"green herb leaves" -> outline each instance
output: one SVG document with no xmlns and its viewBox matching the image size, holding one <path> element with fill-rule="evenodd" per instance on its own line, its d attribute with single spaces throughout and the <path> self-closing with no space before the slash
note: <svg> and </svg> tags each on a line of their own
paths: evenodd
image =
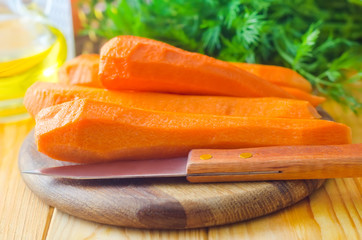
<svg viewBox="0 0 362 240">
<path fill-rule="evenodd" d="M 301 37 L 301 41 L 298 45 L 295 50 L 296 50 L 295 56 L 292 65 L 296 67 L 299 63 L 304 61 L 304 59 L 307 59 L 312 57 L 312 51 L 315 46 L 317 42 L 318 37 L 320 33 L 320 31 L 317 26 L 318 24 L 312 24 L 309 28 L 307 32 Z"/>
</svg>

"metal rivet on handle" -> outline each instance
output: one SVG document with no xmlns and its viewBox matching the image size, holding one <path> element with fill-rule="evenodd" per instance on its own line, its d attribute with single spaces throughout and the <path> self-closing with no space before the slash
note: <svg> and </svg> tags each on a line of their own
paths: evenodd
<svg viewBox="0 0 362 240">
<path fill-rule="evenodd" d="M 212 158 L 212 155 L 210 154 L 204 154 L 200 156 L 200 159 L 203 160 L 207 160 Z"/>
<path fill-rule="evenodd" d="M 241 158 L 250 158 L 254 155 L 251 153 L 242 153 L 238 156 Z"/>
</svg>

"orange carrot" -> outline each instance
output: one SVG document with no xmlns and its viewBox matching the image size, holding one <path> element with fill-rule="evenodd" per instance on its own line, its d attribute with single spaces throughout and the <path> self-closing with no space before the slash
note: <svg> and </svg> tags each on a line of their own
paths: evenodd
<svg viewBox="0 0 362 240">
<path fill-rule="evenodd" d="M 184 94 L 233 96 L 242 97 L 272 97 L 295 98 L 282 89 L 275 85 L 243 70 L 229 63 L 218 60 L 201 54 L 188 52 L 159 41 L 133 36 L 121 36 L 113 38 L 102 47 L 101 52 L 99 76 L 105 88 L 113 90 L 130 90 L 141 91 L 164 92 Z"/>
<path fill-rule="evenodd" d="M 24 104 L 30 114 L 34 117 L 43 108 L 69 101 L 82 98 L 86 98 L 111 103 L 115 103 L 138 108 L 162 111 L 193 113 L 221 115 L 260 117 L 299 118 L 319 118 L 320 116 L 313 106 L 306 101 L 302 101 L 293 99 L 269 98 L 243 98 L 229 97 L 207 96 L 198 96 L 141 92 L 125 92 L 109 91 L 104 89 L 84 87 L 42 82 L 37 82 L 30 87 L 26 93 L 24 100 Z"/>
<path fill-rule="evenodd" d="M 135 160 L 140 159 L 161 158 L 185 156 L 191 149 L 204 148 L 236 148 L 281 145 L 308 145 L 345 144 L 351 142 L 351 130 L 346 125 L 325 120 L 268 118 L 224 116 L 154 111 L 125 107 L 118 104 L 99 102 L 87 99 L 80 99 L 49 107 L 41 110 L 36 119 L 35 136 L 39 151 L 55 159 L 81 163 L 102 162 L 129 159 Z"/>
<path fill-rule="evenodd" d="M 98 75 L 99 67 L 99 54 L 83 54 L 67 62 L 60 68 L 58 72 L 59 82 L 68 84 L 84 86 L 92 87 L 103 88 L 102 84 L 99 79 Z"/>
<path fill-rule="evenodd" d="M 295 97 L 296 99 L 308 101 L 309 102 L 315 107 L 324 102 L 326 99 L 323 97 L 318 96 L 310 94 L 295 88 L 286 87 L 282 87 L 283 89 Z"/>
<path fill-rule="evenodd" d="M 309 81 L 308 81 L 299 74 L 291 69 L 283 67 L 277 66 L 268 65 L 254 64 L 235 62 L 233 62 L 234 65 L 265 80 L 266 80 L 280 86 L 283 86 L 297 88 L 308 93 L 312 91 L 312 87 Z"/>
<path fill-rule="evenodd" d="M 74 85 L 103 88 L 98 75 L 99 63 L 99 54 L 83 54 L 65 63 L 59 70 L 59 82 Z M 276 85 L 297 88 L 308 92 L 312 89 L 310 83 L 297 73 L 290 69 L 277 66 L 272 66 L 256 64 L 240 63 L 234 63 L 233 64 L 238 67 L 258 76 Z"/>
</svg>

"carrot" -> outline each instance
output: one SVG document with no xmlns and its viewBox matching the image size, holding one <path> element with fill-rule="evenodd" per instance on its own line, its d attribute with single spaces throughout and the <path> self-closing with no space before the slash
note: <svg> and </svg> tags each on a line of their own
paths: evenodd
<svg viewBox="0 0 362 240">
<path fill-rule="evenodd" d="M 316 96 L 301 91 L 310 91 L 311 87 L 310 83 L 293 70 L 286 68 L 275 66 L 241 63 L 231 63 L 272 83 L 280 86 L 291 95 L 298 99 L 309 101 L 314 107 L 325 101 L 325 98 Z M 103 88 L 103 86 L 98 77 L 99 55 L 95 54 L 86 54 L 78 56 L 78 57 L 67 62 L 59 71 L 59 82 L 75 85 Z"/>
<path fill-rule="evenodd" d="M 83 54 L 67 62 L 59 69 L 58 74 L 59 82 L 68 84 L 84 86 L 92 87 L 103 88 L 102 84 L 98 77 L 99 65 L 99 54 Z"/>
<path fill-rule="evenodd" d="M 234 65 L 240 68 L 261 78 L 279 86 L 283 86 L 296 88 L 309 93 L 312 91 L 312 87 L 309 81 L 308 81 L 295 71 L 291 69 L 283 67 L 269 65 L 253 64 L 237 62 L 233 62 Z"/>
<path fill-rule="evenodd" d="M 59 77 L 59 82 L 68 84 L 75 85 L 99 88 L 104 88 L 98 76 L 99 62 L 99 54 L 83 54 L 67 62 L 60 68 L 58 73 Z M 234 65 L 260 77 L 276 85 L 297 88 L 309 92 L 311 91 L 311 87 L 310 83 L 297 73 L 290 69 L 277 66 L 272 66 L 256 64 L 240 63 L 233 62 Z M 311 99 L 305 97 L 302 99 Z M 291 95 L 296 96 L 292 92 Z"/>
<path fill-rule="evenodd" d="M 24 100 L 24 104 L 30 114 L 34 117 L 43 108 L 69 101 L 81 98 L 86 98 L 111 103 L 115 103 L 138 108 L 163 111 L 221 115 L 242 116 L 293 118 L 319 118 L 320 116 L 313 106 L 306 101 L 302 101 L 293 99 L 269 98 L 243 98 L 229 97 L 207 96 L 199 96 L 138 92 L 125 92 L 109 91 L 104 89 L 84 87 L 42 82 L 37 82 L 27 90 Z"/>
<path fill-rule="evenodd" d="M 217 95 L 243 97 L 272 97 L 295 98 L 282 89 L 272 84 L 229 63 L 212 58 L 201 54 L 188 52 L 159 41 L 133 36 L 119 36 L 110 40 L 102 47 L 100 56 L 99 76 L 105 88 L 113 90 L 128 90 L 175 93 L 184 94 L 209 95 Z"/>
<path fill-rule="evenodd" d="M 308 101 L 309 102 L 315 107 L 322 103 L 326 100 L 324 97 L 313 95 L 300 90 L 301 89 L 286 87 L 282 87 L 283 89 L 295 97 L 296 99 Z"/>
<path fill-rule="evenodd" d="M 191 149 L 202 148 L 235 148 L 280 145 L 311 145 L 344 144 L 351 142 L 351 130 L 346 125 L 325 120 L 268 118 L 224 116 L 154 111 L 125 107 L 121 105 L 94 101 L 87 99 L 80 99 L 42 109 L 36 117 L 35 137 L 39 151 L 55 159 L 81 163 L 88 163 L 130 159 L 134 160 L 143 159 L 186 156 Z"/>
</svg>

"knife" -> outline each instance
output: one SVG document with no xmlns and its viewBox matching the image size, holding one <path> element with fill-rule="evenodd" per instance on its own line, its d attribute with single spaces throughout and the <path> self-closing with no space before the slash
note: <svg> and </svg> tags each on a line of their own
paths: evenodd
<svg viewBox="0 0 362 240">
<path fill-rule="evenodd" d="M 279 180 L 308 179 L 317 179 L 349 177 L 357 177 L 362 176 L 362 144 L 345 144 L 347 145 L 301 146 L 287 146 L 267 147 L 236 149 L 197 149 L 190 151 L 188 157 L 162 159 L 140 160 L 125 160 L 112 162 L 65 166 L 45 168 L 27 171 L 22 172 L 26 174 L 35 174 L 55 177 L 77 179 L 104 179 L 127 178 L 172 177 L 185 177 L 190 182 L 223 182 L 246 181 Z"/>
</svg>

